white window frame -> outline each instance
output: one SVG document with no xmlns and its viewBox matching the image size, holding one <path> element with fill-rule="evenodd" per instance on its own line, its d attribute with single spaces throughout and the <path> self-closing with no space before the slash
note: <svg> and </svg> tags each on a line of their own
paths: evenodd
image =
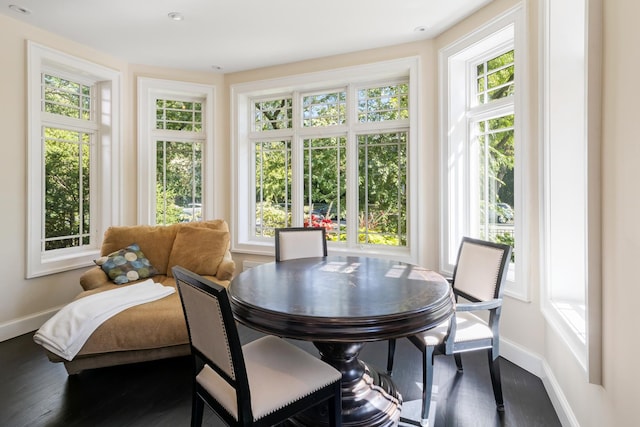
<svg viewBox="0 0 640 427">
<path fill-rule="evenodd" d="M 216 187 L 213 162 L 215 157 L 214 132 L 214 111 L 215 89 L 211 86 L 202 84 L 145 77 L 139 77 L 137 81 L 138 91 L 138 224 L 155 225 L 156 167 L 156 146 L 155 142 L 156 110 L 155 99 L 159 98 L 174 99 L 188 99 L 201 102 L 203 110 L 202 115 L 204 139 L 202 158 L 202 220 L 217 218 L 221 214 L 216 211 L 213 193 Z M 166 131 L 169 135 L 172 131 Z M 169 140 L 173 136 L 168 135 Z"/>
<path fill-rule="evenodd" d="M 357 95 L 357 89 L 366 85 L 382 84 L 408 78 L 409 82 L 408 177 L 407 215 L 408 219 L 407 246 L 401 248 L 378 245 L 360 245 L 355 243 L 334 245 L 329 241 L 329 249 L 333 254 L 345 253 L 378 256 L 416 263 L 420 260 L 419 223 L 422 209 L 418 200 L 420 183 L 425 180 L 424 168 L 418 168 L 422 153 L 422 132 L 419 107 L 422 96 L 420 81 L 420 57 L 410 57 L 394 60 L 308 74 L 231 85 L 232 173 L 232 225 L 232 250 L 238 252 L 273 256 L 274 239 L 256 237 L 251 233 L 253 217 L 252 206 L 252 161 L 250 137 L 252 127 L 251 104 L 253 99 L 293 93 L 309 93 L 346 87 L 348 99 Z M 356 170 L 347 168 L 347 197 L 357 197 Z M 355 141 L 347 140 L 347 156 L 354 159 L 358 153 Z M 302 137 L 306 134 L 318 135 L 323 130 L 304 128 L 297 137 Z M 347 217 L 357 217 L 357 204 L 346 202 L 353 208 L 347 212 Z M 294 224 L 302 224 L 302 213 L 297 211 L 294 215 Z M 299 189 L 293 187 L 294 197 L 301 197 Z M 356 120 L 353 112 L 348 112 L 350 122 Z M 339 126 L 324 131 L 330 133 L 339 130 Z M 375 124 L 384 130 L 384 122 Z"/>
<path fill-rule="evenodd" d="M 601 204 L 601 146 L 602 0 L 575 0 L 560 2 L 545 0 L 541 4 L 542 42 L 541 93 L 544 103 L 540 132 L 544 139 L 541 155 L 542 220 L 541 299 L 542 312 L 549 325 L 560 336 L 582 368 L 589 383 L 602 384 L 602 291 Z"/>
<path fill-rule="evenodd" d="M 486 107 L 496 112 L 504 107 L 504 113 L 512 110 L 515 115 L 515 151 L 514 208 L 517 215 L 514 231 L 517 250 L 516 269 L 511 268 L 506 281 L 505 294 L 524 301 L 529 301 L 529 267 L 530 261 L 529 248 L 530 222 L 525 195 L 531 194 L 533 182 L 527 160 L 529 151 L 527 138 L 528 134 L 527 118 L 530 117 L 528 109 L 527 70 L 526 4 L 520 3 L 471 33 L 439 51 L 440 82 L 440 104 L 441 184 L 441 202 L 440 271 L 446 274 L 452 274 L 455 266 L 456 256 L 462 237 L 472 234 L 470 199 L 471 188 L 470 183 L 471 155 L 469 151 L 470 123 L 482 117 Z M 512 108 L 509 100 L 498 100 L 487 106 L 472 107 L 473 86 L 475 82 L 471 64 L 479 58 L 487 58 L 493 53 L 502 52 L 510 48 L 515 48 L 515 91 Z"/>
<path fill-rule="evenodd" d="M 121 133 L 120 122 L 121 100 L 121 72 L 60 52 L 28 40 L 27 46 L 28 72 L 28 132 L 27 227 L 27 247 L 26 278 L 32 278 L 92 265 L 99 252 L 102 236 L 108 226 L 119 223 L 121 215 L 120 206 L 120 149 Z M 42 249 L 44 230 L 42 217 L 44 209 L 44 149 L 42 141 L 42 129 L 47 115 L 41 109 L 41 76 L 44 71 L 89 85 L 94 86 L 96 91 L 95 138 L 92 154 L 91 215 L 90 245 L 81 247 L 55 250 L 44 253 Z"/>
</svg>

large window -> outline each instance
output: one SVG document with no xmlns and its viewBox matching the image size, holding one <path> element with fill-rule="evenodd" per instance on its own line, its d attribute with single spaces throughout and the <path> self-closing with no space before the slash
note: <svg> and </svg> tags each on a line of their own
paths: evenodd
<svg viewBox="0 0 640 427">
<path fill-rule="evenodd" d="M 205 86 L 187 83 L 141 78 L 139 82 L 139 90 L 140 194 L 140 222 L 150 224 L 170 224 L 203 220 L 203 215 L 212 215 L 212 202 L 205 196 L 206 176 L 212 177 L 210 160 L 212 156 L 212 118 L 211 109 L 213 94 L 212 89 Z"/>
<path fill-rule="evenodd" d="M 457 251 L 462 237 L 469 236 L 511 245 L 513 249 L 506 290 L 509 294 L 526 300 L 528 296 L 525 273 L 528 262 L 526 237 L 528 218 L 523 202 L 530 180 L 524 157 L 526 151 L 523 112 L 524 86 L 519 83 L 524 80 L 525 71 L 520 10 L 516 8 L 483 28 L 443 50 L 441 56 L 442 83 L 446 90 L 442 105 L 442 169 L 443 175 L 441 269 L 446 272 L 453 272 Z"/>
<path fill-rule="evenodd" d="M 331 250 L 384 254 L 415 259 L 417 248 L 410 245 L 416 224 L 410 223 L 412 206 L 409 195 L 413 185 L 417 184 L 410 173 L 417 156 L 417 126 L 413 119 L 417 89 L 412 79 L 417 69 L 414 59 L 390 66 L 385 76 L 365 79 L 353 70 L 326 73 L 326 80 L 318 76 L 294 78 L 299 84 L 282 87 L 280 81 L 268 81 L 234 87 L 238 136 L 235 142 L 236 167 L 236 249 L 260 253 L 270 252 L 275 228 L 288 226 L 325 227 Z"/>
<path fill-rule="evenodd" d="M 29 42 L 29 205 L 27 278 L 89 265 L 99 247 L 99 239 L 107 225 L 117 221 L 118 201 L 117 189 L 105 192 L 105 185 L 118 182 L 117 163 L 112 161 L 117 153 L 119 132 L 118 127 L 119 73 Z"/>
</svg>

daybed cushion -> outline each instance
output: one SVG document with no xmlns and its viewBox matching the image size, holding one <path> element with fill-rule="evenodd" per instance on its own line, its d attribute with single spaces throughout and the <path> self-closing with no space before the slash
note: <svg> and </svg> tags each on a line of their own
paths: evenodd
<svg viewBox="0 0 640 427">
<path fill-rule="evenodd" d="M 178 265 L 202 275 L 208 275 L 215 276 L 219 266 L 229 246 L 230 237 L 228 232 L 220 230 L 216 230 L 200 227 L 183 227 L 178 232 L 174 241 L 172 250 L 169 258 L 167 270 L 167 276 L 172 277 L 172 268 Z M 198 242 L 198 246 L 193 244 L 194 240 Z"/>
<path fill-rule="evenodd" d="M 123 311 L 108 320 L 98 327 L 79 352 L 78 356 L 108 352 L 158 348 L 182 344 L 188 344 L 188 335 L 179 297 L 177 292 L 166 297 L 146 304 L 142 304 Z M 94 290 L 82 292 L 77 298 L 119 287 L 123 285 L 109 284 Z M 175 279 L 162 276 L 155 276 L 153 280 L 175 288 Z"/>
</svg>

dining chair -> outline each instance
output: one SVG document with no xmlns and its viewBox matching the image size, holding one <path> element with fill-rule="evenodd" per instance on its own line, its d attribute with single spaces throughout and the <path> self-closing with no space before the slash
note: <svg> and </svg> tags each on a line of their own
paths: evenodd
<svg viewBox="0 0 640 427">
<path fill-rule="evenodd" d="M 275 257 L 277 262 L 293 259 L 313 257 L 327 257 L 326 229 L 321 227 L 316 228 L 312 227 L 290 227 L 288 228 L 277 228 L 275 231 Z"/>
<path fill-rule="evenodd" d="M 225 288 L 177 265 L 172 269 L 183 306 L 191 348 L 194 369 L 191 426 L 201 426 L 205 402 L 229 426 L 270 426 L 281 423 L 296 414 L 319 404 L 327 404 L 326 409 L 330 427 L 341 426 L 341 373 L 331 366 L 303 350 L 275 336 L 267 335 L 241 346 L 228 295 Z"/>
<path fill-rule="evenodd" d="M 451 283 L 456 302 L 454 314 L 449 320 L 420 334 L 409 337 L 410 341 L 423 353 L 423 380 L 421 426 L 428 426 L 429 413 L 432 391 L 434 355 L 439 354 L 454 355 L 458 371 L 463 371 L 461 353 L 476 350 L 487 350 L 492 387 L 498 411 L 504 411 L 504 405 L 500 375 L 499 354 L 499 323 L 501 312 L 503 287 L 511 256 L 511 246 L 465 237 L 461 242 Z M 396 341 L 392 338 L 389 342 L 387 372 L 392 373 Z M 471 312 L 475 311 L 488 311 L 488 322 Z M 458 298 L 463 298 L 466 302 L 458 302 Z"/>
</svg>

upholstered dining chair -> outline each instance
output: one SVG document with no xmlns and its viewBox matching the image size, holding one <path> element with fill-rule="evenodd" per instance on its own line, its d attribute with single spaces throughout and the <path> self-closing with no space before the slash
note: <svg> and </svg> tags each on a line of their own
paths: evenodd
<svg viewBox="0 0 640 427">
<path fill-rule="evenodd" d="M 276 262 L 284 261 L 292 259 L 315 257 L 327 257 L 326 230 L 320 226 L 319 228 L 309 227 L 305 228 L 301 227 L 291 227 L 289 228 L 279 228 L 275 230 L 275 252 Z"/>
<path fill-rule="evenodd" d="M 226 289 L 177 265 L 173 270 L 185 315 L 194 363 L 192 414 L 191 426 L 201 426 L 205 402 L 210 407 L 230 426 L 271 426 L 282 422 L 294 415 L 315 405 L 328 403 L 329 426 L 341 426 L 341 373 L 329 365 L 301 349 L 279 338 L 267 335 L 242 346 L 239 337 Z"/>
<path fill-rule="evenodd" d="M 456 299 L 455 312 L 450 320 L 418 335 L 408 337 L 411 341 L 423 354 L 423 376 L 422 407 L 420 425 L 425 426 L 429 425 L 428 419 L 432 392 L 434 355 L 439 354 L 453 355 L 459 372 L 463 369 L 460 353 L 476 350 L 487 350 L 490 373 L 497 410 L 503 412 L 504 408 L 499 361 L 499 323 L 501 312 L 503 287 L 511 256 L 511 246 L 465 237 L 461 243 L 451 284 Z M 391 339 L 389 344 L 387 372 L 392 373 L 395 348 L 395 340 Z M 488 311 L 488 322 L 471 312 L 475 311 Z M 465 302 L 457 302 L 460 296 Z"/>
</svg>

